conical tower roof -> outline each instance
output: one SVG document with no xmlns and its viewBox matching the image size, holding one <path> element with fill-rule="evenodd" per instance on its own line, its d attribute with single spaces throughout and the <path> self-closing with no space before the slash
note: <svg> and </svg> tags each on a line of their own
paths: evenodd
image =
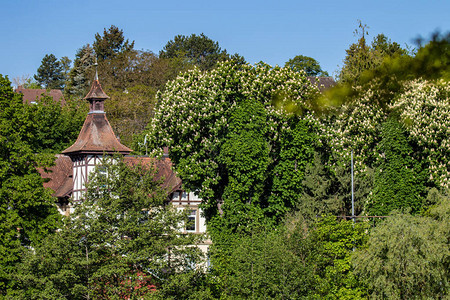
<svg viewBox="0 0 450 300">
<path fill-rule="evenodd" d="M 106 117 L 106 114 L 104 110 L 104 101 L 109 98 L 103 90 L 99 82 L 97 72 L 90 90 L 84 99 L 90 102 L 90 109 L 82 128 L 76 141 L 73 145 L 63 151 L 62 153 L 67 155 L 90 154 L 100 154 L 104 153 L 111 154 L 115 153 L 128 154 L 133 150 L 120 143 L 115 135 L 111 126 Z"/>
</svg>

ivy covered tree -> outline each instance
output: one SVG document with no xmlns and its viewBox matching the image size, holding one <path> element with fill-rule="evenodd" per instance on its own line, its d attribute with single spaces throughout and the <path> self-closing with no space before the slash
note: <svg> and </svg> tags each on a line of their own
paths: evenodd
<svg viewBox="0 0 450 300">
<path fill-rule="evenodd" d="M 392 116 L 382 125 L 382 139 L 377 149 L 381 157 L 378 167 L 375 170 L 374 189 L 371 201 L 368 206 L 368 212 L 372 215 L 388 215 L 392 210 L 399 209 L 411 209 L 411 212 L 416 212 L 421 209 L 425 192 L 424 178 L 421 164 L 413 159 L 412 154 L 412 149 L 408 142 L 400 124 Z"/>
<path fill-rule="evenodd" d="M 167 278 L 175 274 L 191 272 L 191 266 L 197 264 L 201 251 L 196 247 L 187 247 L 195 244 L 202 236 L 182 233 L 182 228 L 187 216 L 166 203 L 167 196 L 159 181 L 154 180 L 154 171 L 151 167 L 138 164 L 130 166 L 118 158 L 105 159 L 101 168 L 97 169 L 89 184 L 85 199 L 81 204 L 77 205 L 71 218 L 66 219 L 62 227 L 32 249 L 27 250 L 20 268 L 16 276 L 16 291 L 10 295 L 18 299 L 40 298 L 79 299 L 108 299 L 117 297 L 131 299 L 147 297 L 166 282 Z"/>
<path fill-rule="evenodd" d="M 364 299 L 366 295 L 366 287 L 360 281 L 354 273 L 351 259 L 354 249 L 365 246 L 367 239 L 365 232 L 367 229 L 367 224 L 363 223 L 354 223 L 349 220 L 339 220 L 334 216 L 325 216 L 318 219 L 313 223 L 307 236 L 308 241 L 306 250 L 308 254 L 305 259 L 307 264 L 313 266 L 313 272 L 315 279 L 315 284 L 310 292 L 311 298 L 324 299 Z"/>
<path fill-rule="evenodd" d="M 289 209 L 293 208 L 300 197 L 301 183 L 307 162 L 311 160 L 315 140 L 313 127 L 316 121 L 308 111 L 309 100 L 317 91 L 303 74 L 284 68 L 273 68 L 264 64 L 254 66 L 223 62 L 216 68 L 206 73 L 196 69 L 188 72 L 167 84 L 165 92 L 158 94 L 158 105 L 154 118 L 149 124 L 146 140 L 149 144 L 140 146 L 141 149 L 158 149 L 163 146 L 168 146 L 176 170 L 181 177 L 186 188 L 198 192 L 203 201 L 203 206 L 210 231 L 216 240 L 232 238 L 233 233 L 249 233 L 252 228 L 277 223 Z M 292 105 L 305 112 L 301 117 L 273 107 L 275 101 L 280 106 Z"/>
<path fill-rule="evenodd" d="M 37 75 L 34 75 L 34 79 L 43 87 L 47 89 L 62 89 L 64 86 L 64 71 L 60 61 L 58 61 L 56 57 L 52 54 L 46 54 L 43 59 L 40 66 L 37 71 Z"/>
</svg>

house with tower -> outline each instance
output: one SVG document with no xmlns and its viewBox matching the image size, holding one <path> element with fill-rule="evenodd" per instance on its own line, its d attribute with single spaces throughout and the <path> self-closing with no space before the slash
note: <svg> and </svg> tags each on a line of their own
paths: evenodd
<svg viewBox="0 0 450 300">
<path fill-rule="evenodd" d="M 185 228 L 186 232 L 202 233 L 206 231 L 205 220 L 198 205 L 202 202 L 193 192 L 189 193 L 183 190 L 181 180 L 173 171 L 167 148 L 162 158 L 158 159 L 146 156 L 129 155 L 133 150 L 122 144 L 115 135 L 104 110 L 104 102 L 109 98 L 103 90 L 100 84 L 97 71 L 90 90 L 84 99 L 89 102 L 89 111 L 75 143 L 56 156 L 55 165 L 47 170 L 40 170 L 41 176 L 46 179 L 44 186 L 50 188 L 54 191 L 53 196 L 57 198 L 57 205 L 60 212 L 68 216 L 72 212 L 76 203 L 83 201 L 83 195 L 87 190 L 86 186 L 90 175 L 101 164 L 104 156 L 111 156 L 116 154 L 123 155 L 125 162 L 131 164 L 141 163 L 154 166 L 156 170 L 156 179 L 162 180 L 162 188 L 167 191 L 167 202 L 180 210 L 189 210 L 189 218 L 191 222 Z M 203 246 L 207 247 L 208 242 Z"/>
</svg>

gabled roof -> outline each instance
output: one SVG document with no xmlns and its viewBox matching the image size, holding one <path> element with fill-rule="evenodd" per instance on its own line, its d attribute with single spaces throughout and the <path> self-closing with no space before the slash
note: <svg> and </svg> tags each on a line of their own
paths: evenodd
<svg viewBox="0 0 450 300">
<path fill-rule="evenodd" d="M 52 97 L 55 102 L 60 102 L 64 106 L 65 102 L 62 91 L 61 90 L 53 89 L 49 90 L 43 89 L 26 89 L 22 87 L 24 86 L 18 86 L 15 90 L 15 92 L 23 95 L 23 102 L 26 103 L 30 104 L 37 101 L 38 100 L 42 97 L 42 94 Z"/>
<path fill-rule="evenodd" d="M 114 133 L 111 126 L 106 117 L 105 113 L 89 113 L 87 116 L 82 128 L 76 141 L 73 145 L 61 152 L 68 155 L 75 154 L 99 154 L 106 153 L 111 154 L 113 153 L 128 154 L 133 151 L 119 142 Z"/>
</svg>

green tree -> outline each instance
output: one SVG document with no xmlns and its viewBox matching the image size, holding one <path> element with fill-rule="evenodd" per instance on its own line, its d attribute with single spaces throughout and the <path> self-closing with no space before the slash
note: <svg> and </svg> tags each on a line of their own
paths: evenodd
<svg viewBox="0 0 450 300">
<path fill-rule="evenodd" d="M 62 71 L 63 79 L 64 77 L 64 82 L 67 82 L 69 78 L 69 73 L 71 69 L 71 65 L 72 61 L 66 56 L 64 56 L 59 60 Z"/>
<path fill-rule="evenodd" d="M 35 297 L 46 298 L 81 299 L 91 298 L 99 299 L 143 297 L 165 282 L 166 278 L 172 274 L 189 271 L 189 267 L 198 261 L 200 249 L 186 246 L 196 244 L 200 236 L 182 233 L 182 225 L 186 220 L 186 216 L 165 203 L 167 193 L 161 187 L 159 182 L 154 180 L 154 171 L 151 167 L 138 164 L 133 166 L 128 165 L 118 158 L 105 159 L 104 163 L 91 178 L 85 200 L 75 207 L 75 212 L 60 229 L 33 249 L 27 252 L 17 278 L 19 288 L 16 297 L 26 299 Z"/>
<path fill-rule="evenodd" d="M 313 272 L 315 279 L 315 284 L 310 292 L 311 297 L 322 299 L 359 299 L 364 298 L 366 292 L 365 288 L 354 274 L 352 265 L 351 257 L 354 249 L 360 247 L 365 244 L 366 240 L 365 230 L 367 226 L 363 223 L 359 223 L 355 224 L 351 221 L 339 220 L 333 216 L 327 216 L 316 220 L 307 236 L 309 248 L 306 249 L 308 254 L 306 258 L 306 264 L 310 264 L 313 268 Z"/>
<path fill-rule="evenodd" d="M 224 257 L 223 248 L 214 244 L 211 250 L 211 256 L 219 256 L 228 262 L 219 269 L 215 263 L 212 267 L 212 273 L 218 277 L 223 299 L 363 299 L 366 291 L 353 273 L 351 257 L 354 248 L 365 244 L 366 238 L 366 226 L 362 223 L 354 224 L 350 221 L 339 220 L 331 216 L 317 218 L 312 222 L 305 222 L 301 214 L 294 213 L 286 218 L 285 226 L 280 226 L 275 230 L 255 230 L 252 234 L 245 236 L 235 236 L 235 240 L 229 240 L 232 250 Z"/>
<path fill-rule="evenodd" d="M 64 86 L 64 72 L 63 68 L 61 64 L 53 54 L 46 54 L 42 60 L 41 64 L 37 71 L 37 75 L 34 75 L 34 79 L 42 86 L 47 89 L 62 89 Z"/>
<path fill-rule="evenodd" d="M 346 51 L 346 56 L 344 60 L 344 64 L 340 72 L 339 77 L 339 82 L 354 82 L 358 81 L 364 72 L 373 70 L 380 66 L 386 58 L 400 56 L 408 56 L 408 51 L 400 47 L 399 43 L 393 42 L 383 34 L 380 34 L 375 37 L 371 45 L 367 44 L 366 37 L 368 34 L 368 26 L 359 21 L 358 29 L 355 30 L 355 36 L 359 36 L 357 43 L 352 44 Z"/>
<path fill-rule="evenodd" d="M 218 43 L 213 41 L 202 33 L 201 35 L 193 34 L 189 36 L 179 35 L 175 36 L 174 39 L 169 41 L 160 52 L 160 57 L 165 58 L 182 58 L 188 61 L 190 64 L 198 66 L 201 70 L 209 70 L 215 67 L 217 62 L 226 60 L 231 58 L 226 51 L 221 49 Z M 244 59 L 235 53 L 234 59 L 241 61 Z"/>
<path fill-rule="evenodd" d="M 309 149 L 314 134 L 308 128 L 310 120 L 282 112 L 272 106 L 272 101 L 293 102 L 306 110 L 308 98 L 317 91 L 302 74 L 286 68 L 273 68 L 263 64 L 253 67 L 249 65 L 238 65 L 232 62 L 225 62 L 206 74 L 195 68 L 167 85 L 165 92 L 159 95 L 158 106 L 154 119 L 150 122 L 147 135 L 148 149 L 158 149 L 163 146 L 168 146 L 177 171 L 187 189 L 198 190 L 204 202 L 207 218 L 217 217 L 217 228 L 224 232 L 226 227 L 233 232 L 246 230 L 249 219 L 260 219 L 266 216 L 277 222 L 296 201 L 284 186 L 289 186 L 288 181 L 295 178 L 295 182 L 300 182 L 307 161 L 312 158 L 312 153 Z M 218 203 L 222 203 L 223 218 L 218 215 Z M 284 170 L 294 170 L 293 175 L 283 174 Z M 279 182 L 273 183 L 274 176 L 282 178 Z M 301 147 L 293 150 L 293 145 Z M 173 123 L 174 118 L 180 121 Z"/>
<path fill-rule="evenodd" d="M 371 231 L 367 245 L 356 252 L 353 259 L 356 275 L 367 284 L 371 298 L 378 299 L 446 299 L 449 295 L 450 285 L 449 281 L 450 259 L 449 239 L 450 228 L 449 216 L 450 198 L 447 196 L 430 210 L 429 216 L 412 216 L 408 214 L 394 214 Z"/>
<path fill-rule="evenodd" d="M 30 145 L 34 151 L 40 153 L 44 152 L 57 154 L 74 143 L 77 137 L 85 119 L 88 111 L 88 104 L 79 101 L 67 100 L 64 106 L 57 102 L 53 101 L 52 97 L 43 95 L 36 104 L 31 106 L 27 105 L 25 109 L 29 115 L 30 121 L 34 125 L 32 138 L 30 140 Z"/>
<path fill-rule="evenodd" d="M 108 115 L 108 119 L 116 135 L 120 137 L 121 143 L 132 146 L 133 137 L 143 132 L 147 125 L 150 117 L 152 117 L 155 104 L 155 97 L 156 91 L 151 87 L 144 85 L 135 85 L 135 86 L 128 88 L 125 92 L 116 90 L 109 92 L 110 99 L 105 104 L 105 109 Z"/>
<path fill-rule="evenodd" d="M 91 81 L 94 75 L 95 69 L 94 71 L 93 66 L 95 61 L 93 48 L 88 44 L 77 50 L 75 57 L 74 64 L 68 75 L 68 81 L 65 90 L 65 94 L 67 98 L 74 98 L 78 99 L 84 97 L 88 93 L 90 86 Z"/>
<path fill-rule="evenodd" d="M 288 67 L 297 72 L 303 71 L 305 72 L 307 76 L 329 76 L 328 72 L 324 71 L 321 67 L 317 60 L 313 58 L 301 55 L 298 55 L 293 58 L 288 60 L 285 64 L 285 67 Z"/>
<path fill-rule="evenodd" d="M 220 299 L 220 293 L 219 286 L 217 282 L 217 277 L 209 273 L 206 273 L 201 270 L 195 270 L 195 271 L 171 275 L 155 292 L 151 294 L 150 299 L 173 300 L 181 299 L 198 300 L 203 300 Z"/>
<path fill-rule="evenodd" d="M 164 92 L 158 95 L 158 106 L 146 132 L 146 146 L 141 138 L 140 149 L 144 151 L 168 146 L 176 170 L 182 179 L 186 189 L 198 191 L 208 224 L 208 230 L 212 238 L 217 255 L 211 258 L 220 275 L 228 269 L 233 240 L 265 228 L 273 228 L 284 216 L 286 212 L 295 207 L 301 196 L 301 184 L 307 162 L 312 160 L 315 119 L 310 115 L 303 117 L 282 110 L 284 103 L 302 110 L 307 114 L 309 100 L 317 91 L 303 74 L 284 68 L 273 68 L 264 64 L 253 66 L 227 61 L 207 73 L 195 68 L 168 84 Z M 280 109 L 273 107 L 274 102 L 279 103 Z"/>
<path fill-rule="evenodd" d="M 95 34 L 95 40 L 93 44 L 93 48 L 97 57 L 100 62 L 104 60 L 112 59 L 121 53 L 127 52 L 133 50 L 134 46 L 134 41 L 130 42 L 127 38 L 126 41 L 122 30 L 112 24 L 108 29 L 104 28 L 103 35 L 101 35 L 98 33 Z"/>
<path fill-rule="evenodd" d="M 297 252 L 298 249 L 306 250 L 308 241 L 303 237 L 292 240 L 287 232 L 281 228 L 275 231 L 265 232 L 256 232 L 249 236 L 242 236 L 235 239 L 232 243 L 233 250 L 230 254 L 227 268 L 225 273 L 217 274 L 221 277 L 222 298 L 227 299 L 299 299 L 306 298 L 315 285 L 314 271 L 313 266 L 307 263 L 305 252 Z"/>
<path fill-rule="evenodd" d="M 13 282 L 11 275 L 15 273 L 17 264 L 20 260 L 20 254 L 24 246 L 33 246 L 58 225 L 59 216 L 54 199 L 50 196 L 51 192 L 43 188 L 43 181 L 36 168 L 50 164 L 52 157 L 36 153 L 32 147 L 36 130 L 36 126 L 29 112 L 20 95 L 13 92 L 8 78 L 0 75 L 0 258 L 0 294 L 4 295 L 9 287 Z"/>
<path fill-rule="evenodd" d="M 381 161 L 377 169 L 375 169 L 373 197 L 368 206 L 368 212 L 372 215 L 386 215 L 395 209 L 411 209 L 411 212 L 416 212 L 420 210 L 423 204 L 423 198 L 425 191 L 424 182 L 424 178 L 421 164 L 417 162 L 411 157 L 412 149 L 408 142 L 401 126 L 395 118 L 391 117 L 383 124 L 382 133 L 382 139 L 379 145 L 378 150 L 382 157 Z"/>
<path fill-rule="evenodd" d="M 91 81 L 94 75 L 93 65 L 95 61 L 93 48 L 88 44 L 77 50 L 75 57 L 74 64 L 72 68 L 69 72 L 66 86 L 64 91 L 67 98 L 74 98 L 78 99 L 84 97 L 88 93 L 90 86 Z"/>
<path fill-rule="evenodd" d="M 306 168 L 304 178 L 302 182 L 302 192 L 301 199 L 298 203 L 296 208 L 309 223 L 313 220 L 322 215 L 351 215 L 351 169 L 350 165 L 331 168 L 325 164 L 329 161 L 324 154 L 318 151 L 314 153 L 314 159 Z M 373 187 L 373 171 L 369 169 L 366 172 L 358 174 L 354 179 L 355 215 L 359 215 L 364 211 L 367 198 L 372 191 Z"/>
</svg>

